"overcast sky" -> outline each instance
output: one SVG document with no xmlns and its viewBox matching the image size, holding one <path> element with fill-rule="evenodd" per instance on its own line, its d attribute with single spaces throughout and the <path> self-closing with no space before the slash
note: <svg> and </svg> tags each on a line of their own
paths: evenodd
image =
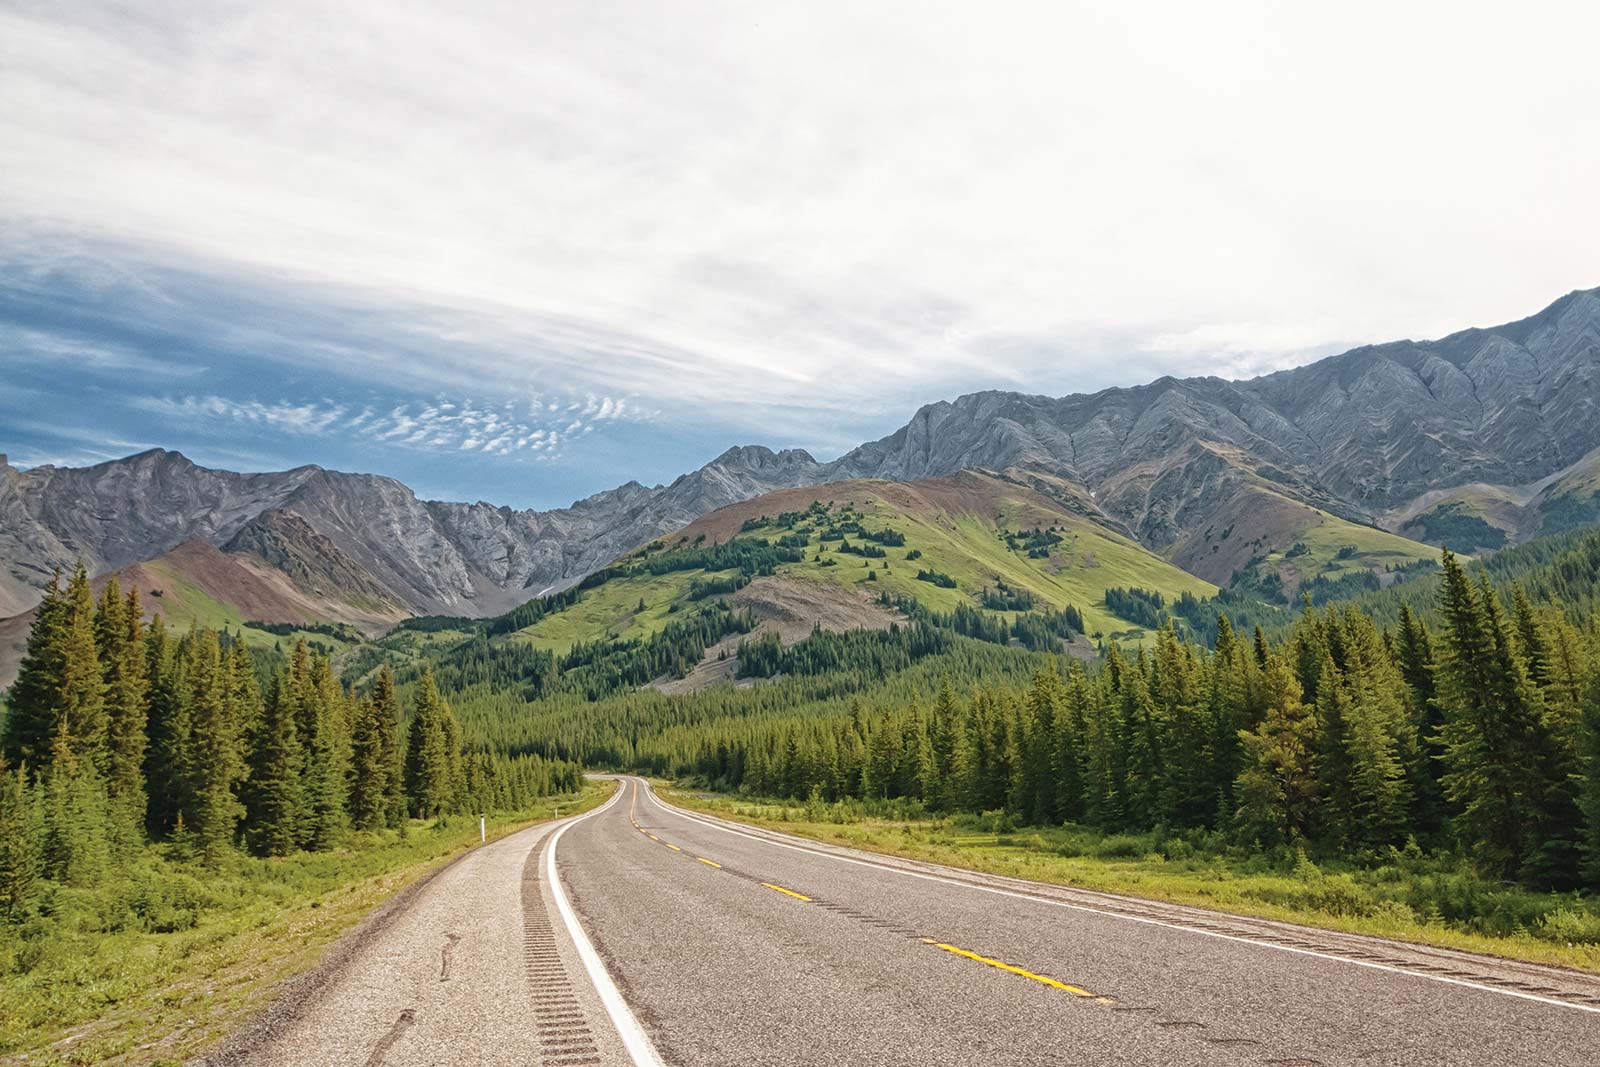
<svg viewBox="0 0 1600 1067">
<path fill-rule="evenodd" d="M 920 404 L 987 387 L 1061 394 L 1184 374 L 1252 375 L 1369 342 L 1523 318 L 1569 290 L 1600 285 L 1600 8 L 1590 3 L 1090 4 L 644 2 L 74 3 L 0 1 L 0 447 L 18 464 L 90 462 L 161 444 L 215 465 L 258 470 L 307 462 L 398 475 L 426 495 L 548 507 L 629 479 L 664 481 L 739 442 L 807 447 L 824 459 L 900 426 Z"/>
</svg>

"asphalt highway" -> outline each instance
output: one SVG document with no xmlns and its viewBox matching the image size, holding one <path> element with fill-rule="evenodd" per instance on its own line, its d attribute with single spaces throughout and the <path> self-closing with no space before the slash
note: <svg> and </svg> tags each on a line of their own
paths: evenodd
<svg viewBox="0 0 1600 1067">
<path fill-rule="evenodd" d="M 577 819 L 531 829 L 475 851 L 433 880 L 384 928 L 371 931 L 320 988 L 290 1004 L 267 1031 L 238 1046 L 233 1062 L 265 1064 L 521 1064 L 567 1067 L 618 1065 L 1102 1065 L 1304 1067 L 1319 1065 L 1600 1066 L 1600 980 L 1582 974 L 995 877 L 831 847 L 686 812 L 663 802 L 639 779 L 624 779 L 610 804 Z"/>
</svg>

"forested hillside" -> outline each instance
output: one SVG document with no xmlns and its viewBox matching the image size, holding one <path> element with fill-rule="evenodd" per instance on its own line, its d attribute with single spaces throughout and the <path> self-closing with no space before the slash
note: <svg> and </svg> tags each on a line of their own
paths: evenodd
<svg viewBox="0 0 1600 1067">
<path fill-rule="evenodd" d="M 139 597 L 109 582 L 96 600 L 81 566 L 64 587 L 50 586 L 35 618 L 20 676 L 8 694 L 0 748 L 0 914 L 17 921 L 50 885 L 92 886 L 151 842 L 204 864 L 223 864 L 236 848 L 266 856 L 344 847 L 353 831 L 376 831 L 448 812 L 523 809 L 536 797 L 577 788 L 576 766 L 477 744 L 465 747 L 455 717 L 425 669 L 416 685 L 405 742 L 392 676 L 383 669 L 359 697 L 338 682 L 328 656 L 312 653 L 302 639 L 289 652 L 253 650 L 235 636 L 195 626 L 182 633 L 143 620 Z"/>
<path fill-rule="evenodd" d="M 913 798 L 935 811 L 1006 810 L 1023 822 L 1051 824 L 1065 820 L 1113 830 L 1207 828 L 1263 844 L 1301 841 L 1335 852 L 1368 853 L 1412 839 L 1433 846 L 1459 840 L 1489 871 L 1533 884 L 1571 887 L 1600 880 L 1600 712 L 1596 634 L 1517 594 L 1508 605 L 1447 556 L 1442 580 L 1442 626 L 1433 634 L 1406 610 L 1397 629 L 1384 633 L 1357 609 L 1308 610 L 1282 643 L 1239 637 L 1224 623 L 1216 651 L 1208 652 L 1164 630 L 1153 651 L 1127 656 L 1113 648 L 1098 669 L 1044 664 L 1027 688 L 946 679 L 932 703 L 905 700 L 880 717 L 858 706 L 845 713 L 686 730 L 669 727 L 639 760 L 758 795 Z"/>
</svg>

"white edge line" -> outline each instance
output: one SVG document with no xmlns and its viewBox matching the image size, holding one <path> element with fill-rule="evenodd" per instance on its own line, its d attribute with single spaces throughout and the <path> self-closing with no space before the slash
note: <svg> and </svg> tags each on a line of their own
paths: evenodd
<svg viewBox="0 0 1600 1067">
<path fill-rule="evenodd" d="M 618 802 L 627 790 L 626 780 L 618 779 L 619 787 L 606 804 L 572 820 L 559 828 L 551 838 L 546 852 L 546 876 L 553 900 L 593 984 L 635 1067 L 662 1067 L 662 1061 L 654 1046 L 622 996 L 601 958 L 581 926 L 561 884 L 556 866 L 556 848 L 560 838 L 570 828 L 583 820 L 602 813 Z"/>
<path fill-rule="evenodd" d="M 1128 915 L 1087 905 L 1061 901 L 1010 890 L 980 885 L 938 875 L 899 868 L 891 865 L 853 858 L 753 834 L 687 812 L 656 797 L 648 782 L 643 782 L 645 794 L 663 810 L 708 827 L 761 843 L 774 845 L 814 856 L 997 895 L 1244 944 L 1473 989 L 1588 1013 L 1600 1014 L 1600 1008 L 1409 969 L 1207 930 L 1170 921 Z"/>
</svg>

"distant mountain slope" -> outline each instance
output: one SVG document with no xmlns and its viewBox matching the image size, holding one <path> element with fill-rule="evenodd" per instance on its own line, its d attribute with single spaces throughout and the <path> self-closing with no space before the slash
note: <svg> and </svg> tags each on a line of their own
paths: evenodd
<svg viewBox="0 0 1600 1067">
<path fill-rule="evenodd" d="M 198 467 L 177 453 L 158 450 L 83 469 L 12 469 L 0 455 L 0 616 L 28 609 L 53 570 L 82 557 L 96 574 L 159 556 L 194 538 L 269 562 L 309 598 L 360 606 L 375 620 L 395 611 L 485 617 L 569 584 L 647 541 L 718 508 L 780 489 L 859 479 L 906 482 L 983 469 L 1050 497 L 1058 508 L 1127 536 L 1212 583 L 1283 563 L 1291 585 L 1308 565 L 1341 562 L 1291 553 L 1297 544 L 1363 544 L 1373 566 L 1421 551 L 1397 540 L 1376 544 L 1373 526 L 1434 544 L 1472 542 L 1480 551 L 1542 532 L 1600 520 L 1600 466 L 1585 459 L 1600 450 L 1600 291 L 1578 291 L 1519 323 L 1455 333 L 1440 340 L 1367 346 L 1306 366 L 1247 381 L 1163 378 L 1147 385 L 1056 398 L 990 391 L 924 406 L 902 429 L 823 465 L 804 452 L 738 447 L 666 486 L 626 484 L 552 511 L 517 511 L 495 505 L 422 501 L 395 479 L 305 467 L 270 474 L 241 474 Z M 1348 524 L 1337 542 L 1327 539 L 1329 525 Z"/>
<path fill-rule="evenodd" d="M 366 603 L 377 618 L 400 612 L 491 615 L 580 577 L 639 544 L 724 504 L 816 478 L 817 464 L 805 452 L 733 448 L 700 470 L 652 490 L 633 482 L 550 512 L 520 511 L 489 505 L 422 501 L 395 479 L 305 467 L 278 473 L 245 475 L 199 467 L 177 452 L 157 450 L 83 469 L 43 467 L 22 471 L 0 462 L 0 614 L 16 614 L 33 606 L 54 568 L 68 569 L 81 557 L 96 575 L 159 556 L 196 537 L 233 552 L 249 552 L 284 570 L 308 596 Z"/>
<path fill-rule="evenodd" d="M 182 630 L 193 624 L 244 634 L 245 640 L 263 645 L 280 638 L 261 629 L 243 628 L 246 623 L 275 624 L 290 628 L 331 623 L 346 623 L 369 629 L 391 625 L 410 614 L 396 605 L 352 604 L 336 598 L 308 594 L 281 571 L 251 554 L 224 552 L 204 540 L 194 538 L 153 559 L 130 564 L 97 577 L 93 583 L 97 594 L 114 575 L 123 591 L 137 589 L 147 616 L 161 616 L 169 626 Z M 0 622 L 0 691 L 15 679 L 33 616 L 32 610 Z M 325 634 L 316 638 L 328 644 L 341 643 Z"/>
<path fill-rule="evenodd" d="M 1107 589 L 1134 587 L 1172 601 L 1185 593 L 1208 597 L 1217 588 L 1177 568 L 1126 537 L 1073 513 L 1033 490 L 982 472 L 968 472 L 911 484 L 863 480 L 779 491 L 717 510 L 628 556 L 584 584 L 575 602 L 543 615 L 509 636 L 563 656 L 581 641 L 645 639 L 714 599 L 755 615 L 758 633 L 775 632 L 787 644 L 821 628 L 883 627 L 902 615 L 897 603 L 908 598 L 936 612 L 987 608 L 1007 620 L 1019 613 L 1077 609 L 1084 623 L 1071 642 L 1087 651 L 1096 636 L 1138 640 L 1144 626 L 1107 602 Z M 734 667 L 725 660 L 742 637 L 734 635 L 711 649 L 693 679 L 698 683 L 725 676 Z M 742 544 L 781 552 L 768 568 L 733 550 Z"/>
<path fill-rule="evenodd" d="M 1530 319 L 1489 329 L 1470 329 L 1430 343 L 1407 341 L 1361 348 L 1306 366 L 1247 381 L 1163 378 L 1149 385 L 1055 398 L 996 392 L 980 393 L 923 407 L 902 430 L 857 449 L 830 465 L 829 476 L 924 479 L 971 467 L 1039 472 L 1066 483 L 1149 546 L 1165 551 L 1214 521 L 1240 494 L 1266 490 L 1363 524 L 1430 491 L 1477 482 L 1507 486 L 1536 480 L 1577 462 L 1600 445 L 1600 290 L 1570 293 Z"/>
</svg>

